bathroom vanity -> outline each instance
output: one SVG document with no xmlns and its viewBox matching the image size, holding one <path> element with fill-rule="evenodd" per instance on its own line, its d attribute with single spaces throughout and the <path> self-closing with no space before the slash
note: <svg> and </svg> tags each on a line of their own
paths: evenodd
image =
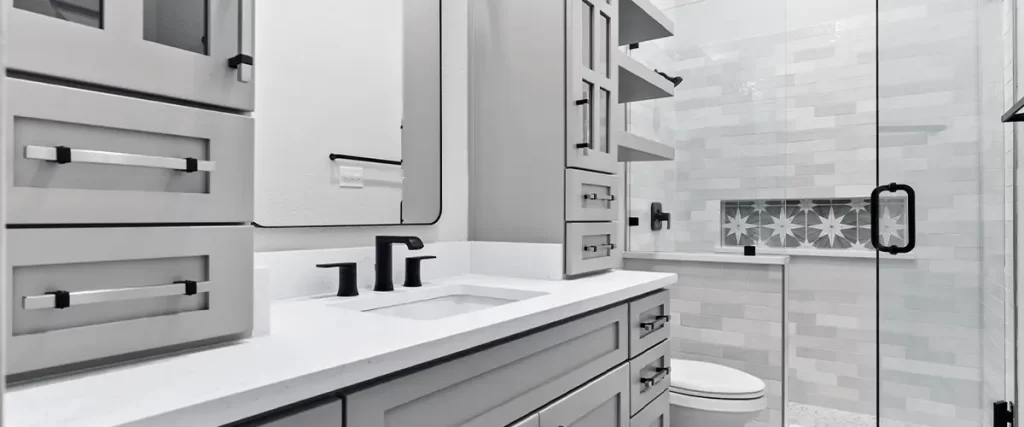
<svg viewBox="0 0 1024 427">
<path fill-rule="evenodd" d="M 546 281 L 470 275 L 428 282 L 423 288 L 403 288 L 388 294 L 371 293 L 358 298 L 312 297 L 278 302 L 272 308 L 272 334 L 235 344 L 81 374 L 56 381 L 22 385 L 8 391 L 8 422 L 18 426 L 74 425 L 79 426 L 141 425 L 151 426 L 212 425 L 265 426 L 418 426 L 441 425 L 492 426 L 651 426 L 668 417 L 668 295 L 664 288 L 675 281 L 674 274 L 616 271 L 572 281 Z M 415 308 L 419 301 L 448 300 L 458 296 L 467 308 L 430 308 L 436 318 L 425 320 L 417 310 L 379 310 L 397 304 Z M 51 405 L 74 397 L 75 405 Z"/>
</svg>

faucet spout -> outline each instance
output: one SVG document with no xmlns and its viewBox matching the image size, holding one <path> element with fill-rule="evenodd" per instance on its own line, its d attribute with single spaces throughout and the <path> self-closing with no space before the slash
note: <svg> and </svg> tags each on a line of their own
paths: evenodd
<svg viewBox="0 0 1024 427">
<path fill-rule="evenodd" d="M 393 278 L 392 247 L 393 244 L 405 244 L 409 250 L 418 250 L 423 248 L 424 244 L 420 238 L 413 236 L 376 236 L 376 277 L 374 291 L 383 292 L 389 292 L 394 290 Z"/>
</svg>

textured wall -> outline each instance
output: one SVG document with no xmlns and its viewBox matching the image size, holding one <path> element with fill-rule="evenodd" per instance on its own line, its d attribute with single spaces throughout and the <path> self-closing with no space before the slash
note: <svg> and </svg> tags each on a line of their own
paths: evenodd
<svg viewBox="0 0 1024 427">
<path fill-rule="evenodd" d="M 671 344 L 673 358 L 705 361 L 740 369 L 764 380 L 768 385 L 769 409 L 748 427 L 782 427 L 782 379 L 783 265 L 769 265 L 725 264 L 634 259 L 625 261 L 625 269 L 635 270 L 673 272 L 679 275 L 679 280 L 670 288 L 673 320 Z"/>
</svg>

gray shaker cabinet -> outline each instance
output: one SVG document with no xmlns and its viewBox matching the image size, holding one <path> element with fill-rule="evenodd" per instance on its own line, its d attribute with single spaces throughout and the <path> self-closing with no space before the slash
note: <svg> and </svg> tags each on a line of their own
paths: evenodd
<svg viewBox="0 0 1024 427">
<path fill-rule="evenodd" d="M 347 406 L 347 425 L 351 427 L 431 427 L 438 426 L 487 427 L 506 426 L 626 360 L 628 355 L 627 318 L 626 306 L 620 306 L 449 362 L 426 369 L 346 396 Z M 628 370 L 623 370 L 620 392 L 628 399 Z"/>
<path fill-rule="evenodd" d="M 628 389 L 629 377 L 628 366 L 621 366 L 591 383 L 575 391 L 540 411 L 540 427 L 628 427 L 630 419 L 629 414 L 629 394 Z"/>
<path fill-rule="evenodd" d="M 470 2 L 470 136 L 472 148 L 470 155 L 470 236 L 472 240 L 563 245 L 565 252 L 564 275 L 573 276 L 620 266 L 621 254 L 607 237 L 590 238 L 572 233 L 578 223 L 603 223 L 618 235 L 618 203 L 622 199 L 617 181 L 617 147 L 611 131 L 622 123 L 611 118 L 618 103 L 616 46 L 613 41 L 618 39 L 618 0 L 482 0 Z M 596 252 L 591 250 L 589 240 L 606 240 Z M 584 262 L 594 257 L 605 258 L 598 262 Z"/>
<path fill-rule="evenodd" d="M 239 110 L 251 111 L 254 107 L 253 61 L 244 58 L 253 54 L 255 0 L 77 0 L 73 1 L 13 0 L 8 21 L 7 66 L 9 71 L 29 73 Z"/>
</svg>

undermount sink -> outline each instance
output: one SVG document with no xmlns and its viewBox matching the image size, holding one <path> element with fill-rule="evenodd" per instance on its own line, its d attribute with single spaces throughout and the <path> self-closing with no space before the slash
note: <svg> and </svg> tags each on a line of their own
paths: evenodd
<svg viewBox="0 0 1024 427">
<path fill-rule="evenodd" d="M 373 298 L 361 299 L 357 298 L 353 300 L 331 305 L 333 307 L 417 320 L 435 320 L 503 305 L 543 295 L 546 292 L 472 285 L 444 286 L 416 288 L 406 288 L 385 294 L 374 294 Z"/>
</svg>

